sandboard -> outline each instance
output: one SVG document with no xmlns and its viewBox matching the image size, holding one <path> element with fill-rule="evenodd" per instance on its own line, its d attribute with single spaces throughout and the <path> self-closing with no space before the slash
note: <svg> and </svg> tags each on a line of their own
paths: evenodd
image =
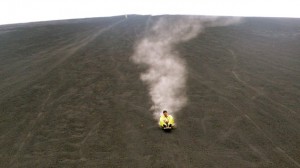
<svg viewBox="0 0 300 168">
<path fill-rule="evenodd" d="M 164 130 L 171 130 L 173 128 L 171 127 L 163 127 Z"/>
</svg>

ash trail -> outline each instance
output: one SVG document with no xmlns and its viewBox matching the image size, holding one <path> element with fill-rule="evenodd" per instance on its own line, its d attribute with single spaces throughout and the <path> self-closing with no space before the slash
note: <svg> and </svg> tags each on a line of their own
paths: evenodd
<svg viewBox="0 0 300 168">
<path fill-rule="evenodd" d="M 147 70 L 140 75 L 140 79 L 145 82 L 149 89 L 149 94 L 153 104 L 151 108 L 155 118 L 158 118 L 161 112 L 165 109 L 174 114 L 181 110 L 186 105 L 188 101 L 186 94 L 187 69 L 185 60 L 180 57 L 180 53 L 175 48 L 177 44 L 188 41 L 198 36 L 206 27 L 225 26 L 239 21 L 239 19 L 221 19 L 217 17 L 208 17 L 186 16 L 181 17 L 162 17 L 157 20 L 142 39 L 137 42 L 135 47 L 135 51 L 132 57 L 132 61 L 137 64 L 140 64 L 146 66 Z"/>
</svg>

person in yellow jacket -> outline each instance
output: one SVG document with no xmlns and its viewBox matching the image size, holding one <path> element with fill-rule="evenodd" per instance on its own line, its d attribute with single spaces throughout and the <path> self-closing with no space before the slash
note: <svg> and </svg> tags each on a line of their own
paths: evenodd
<svg viewBox="0 0 300 168">
<path fill-rule="evenodd" d="M 170 115 L 168 113 L 165 109 L 163 112 L 163 115 L 161 115 L 159 122 L 160 127 L 162 128 L 169 127 L 174 128 L 175 125 L 174 118 Z"/>
</svg>

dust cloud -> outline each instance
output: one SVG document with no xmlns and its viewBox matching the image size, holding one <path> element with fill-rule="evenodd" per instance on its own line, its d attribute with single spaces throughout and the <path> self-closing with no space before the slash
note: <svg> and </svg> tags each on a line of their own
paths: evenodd
<svg viewBox="0 0 300 168">
<path fill-rule="evenodd" d="M 180 53 L 175 48 L 177 44 L 187 41 L 199 35 L 207 27 L 224 26 L 239 22 L 239 18 L 204 17 L 196 16 L 190 16 L 170 17 L 166 16 L 158 19 L 142 39 L 136 44 L 134 53 L 132 59 L 134 63 L 145 65 L 147 68 L 146 72 L 143 72 L 140 77 L 142 81 L 146 83 L 149 88 L 149 94 L 153 103 L 151 109 L 156 120 L 158 118 L 163 110 L 167 110 L 169 113 L 174 114 L 182 109 L 187 104 L 188 100 L 186 93 L 186 88 L 187 74 L 186 63 L 184 59 L 180 57 Z"/>
</svg>

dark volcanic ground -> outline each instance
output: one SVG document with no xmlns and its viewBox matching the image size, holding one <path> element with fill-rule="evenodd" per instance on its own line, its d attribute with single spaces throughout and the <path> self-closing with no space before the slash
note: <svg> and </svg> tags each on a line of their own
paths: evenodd
<svg viewBox="0 0 300 168">
<path fill-rule="evenodd" d="M 170 167 L 245 168 L 249 167 L 292 168 L 300 168 L 300 19 L 260 18 L 244 18 L 240 24 L 223 27 L 209 28 L 197 37 L 176 47 L 187 63 L 189 73 L 187 90 L 189 101 L 188 105 L 176 115 L 178 128 L 170 133 L 165 133 L 159 129 L 149 110 L 151 104 L 146 85 L 140 81 L 139 74 L 145 69 L 131 62 L 135 42 L 141 38 L 158 17 L 140 16 L 129 16 L 128 18 L 118 17 L 48 22 L 0 26 L 0 167 L 7 168 L 26 167 L 30 168 L 37 167 L 53 168 L 66 167 Z"/>
</svg>

